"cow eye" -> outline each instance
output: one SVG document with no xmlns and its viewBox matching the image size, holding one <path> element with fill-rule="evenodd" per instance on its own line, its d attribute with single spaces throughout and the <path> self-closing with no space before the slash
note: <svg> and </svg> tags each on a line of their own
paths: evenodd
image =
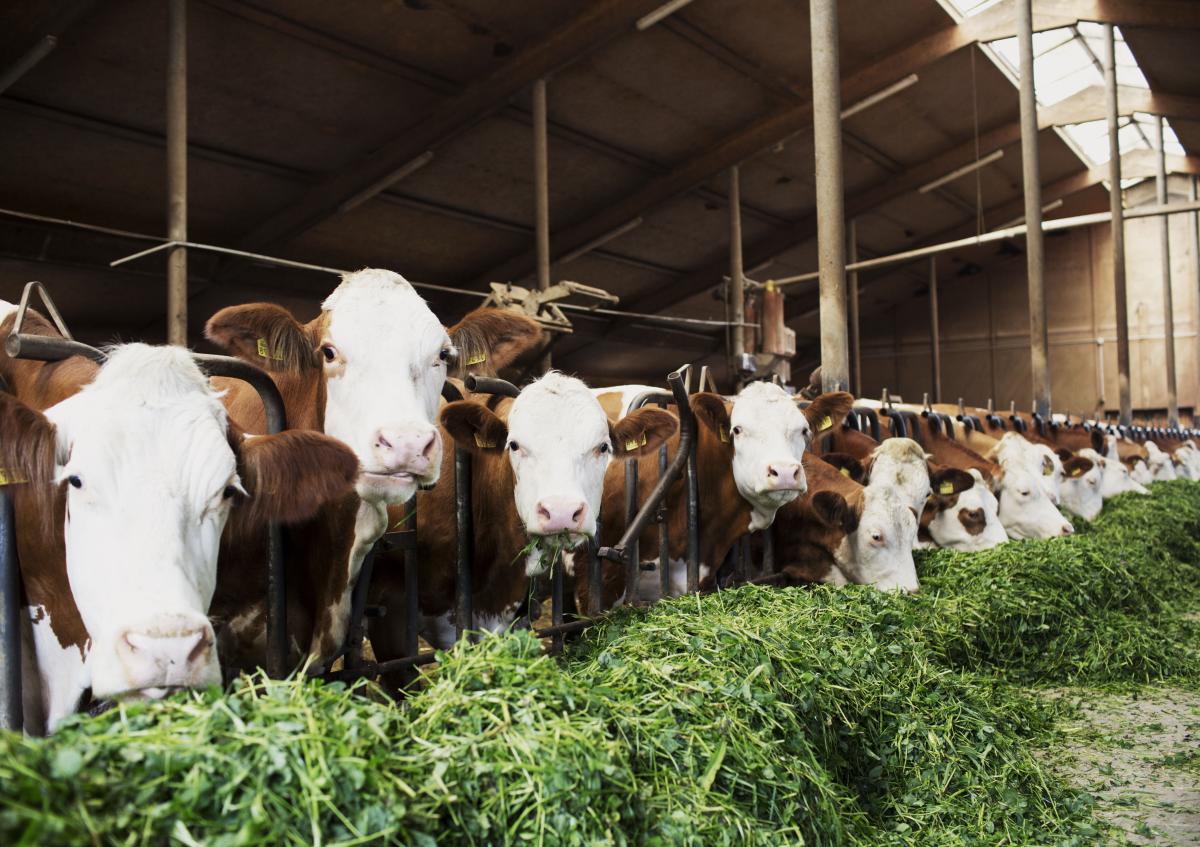
<svg viewBox="0 0 1200 847">
<path fill-rule="evenodd" d="M 68 483 L 74 488 L 81 489 L 83 484 L 81 478 L 77 475 L 71 475 L 67 477 Z"/>
<path fill-rule="evenodd" d="M 227 500 L 233 498 L 237 492 L 237 488 L 233 485 L 229 485 L 224 488 L 222 493 L 222 497 Z"/>
<path fill-rule="evenodd" d="M 883 538 L 882 533 L 876 531 L 871 533 L 871 537 L 872 541 L 877 543 L 881 542 Z"/>
<path fill-rule="evenodd" d="M 602 455 L 608 453 L 610 449 L 610 445 L 606 442 L 598 445 L 597 451 Z"/>
<path fill-rule="evenodd" d="M 452 357 L 450 349 L 442 349 L 439 354 L 439 358 L 441 362 L 449 362 Z"/>
<path fill-rule="evenodd" d="M 1019 492 L 1021 496 L 1029 496 L 1030 494 L 1030 490 L 1026 489 Z"/>
<path fill-rule="evenodd" d="M 731 430 L 731 434 L 735 436 L 739 435 L 743 432 L 743 428 L 740 426 L 734 426 Z"/>
<path fill-rule="evenodd" d="M 520 445 L 515 441 L 510 441 L 508 445 L 509 449 L 513 452 L 519 451 Z"/>
<path fill-rule="evenodd" d="M 326 344 L 321 346 L 321 352 L 327 362 L 331 362 L 335 359 L 337 352 L 335 348 L 331 345 Z"/>
</svg>

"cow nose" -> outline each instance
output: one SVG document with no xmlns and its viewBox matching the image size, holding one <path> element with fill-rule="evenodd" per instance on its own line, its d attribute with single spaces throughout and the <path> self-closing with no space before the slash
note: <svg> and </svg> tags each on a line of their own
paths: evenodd
<svg viewBox="0 0 1200 847">
<path fill-rule="evenodd" d="M 587 508 L 586 503 L 578 500 L 566 498 L 546 498 L 539 501 L 537 505 L 538 531 L 546 535 L 567 531 L 581 531 Z"/>
<path fill-rule="evenodd" d="M 1072 535 L 1075 531 L 1073 525 L 1069 523 L 1065 523 L 1061 530 L 1061 535 L 1066 536 Z"/>
<path fill-rule="evenodd" d="M 801 465 L 797 463 L 776 462 L 769 465 L 767 471 L 769 488 L 776 490 L 792 490 L 800 488 L 799 482 L 801 470 Z"/>
<path fill-rule="evenodd" d="M 432 427 L 391 427 L 380 429 L 376 432 L 373 445 L 375 455 L 383 470 L 393 473 L 409 473 L 417 475 L 424 475 L 430 470 L 438 457 L 437 452 L 440 442 L 436 430 Z"/>
<path fill-rule="evenodd" d="M 166 634 L 151 630 L 126 630 L 117 638 L 116 649 L 132 688 L 147 688 L 191 685 L 202 678 L 210 663 L 216 660 L 213 651 L 214 636 L 211 626 L 206 624 L 186 631 Z"/>
</svg>

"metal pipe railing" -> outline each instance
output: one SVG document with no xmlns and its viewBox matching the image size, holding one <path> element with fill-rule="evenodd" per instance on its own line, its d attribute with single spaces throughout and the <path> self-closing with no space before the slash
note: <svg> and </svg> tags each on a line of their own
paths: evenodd
<svg viewBox="0 0 1200 847">
<path fill-rule="evenodd" d="M 16 554 L 13 512 L 8 494 L 0 488 L 0 729 L 20 731 L 23 726 L 22 676 L 21 665 L 21 624 L 20 617 L 21 583 Z"/>
</svg>

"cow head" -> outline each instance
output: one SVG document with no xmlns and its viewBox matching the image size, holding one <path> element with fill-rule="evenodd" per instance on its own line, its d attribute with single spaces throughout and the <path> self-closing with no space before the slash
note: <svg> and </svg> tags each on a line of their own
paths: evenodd
<svg viewBox="0 0 1200 847">
<path fill-rule="evenodd" d="M 924 507 L 931 490 L 931 470 L 928 464 L 928 456 L 917 442 L 907 438 L 890 438 L 883 441 L 872 452 L 865 470 L 867 484 L 892 487 L 903 501 L 919 513 Z"/>
<path fill-rule="evenodd" d="M 853 492 L 849 497 L 832 490 L 819 491 L 811 497 L 811 507 L 814 517 L 827 528 L 842 533 L 842 537 L 832 554 L 837 567 L 849 582 L 874 586 L 883 590 L 917 591 L 919 587 L 912 551 L 917 540 L 918 522 L 916 513 L 890 489 L 868 485 Z"/>
<path fill-rule="evenodd" d="M 157 697 L 170 688 L 203 686 L 221 681 L 213 633 L 207 614 L 215 586 L 219 541 L 231 511 L 247 508 L 243 528 L 256 521 L 260 532 L 271 519 L 301 520 L 310 517 L 326 500 L 349 495 L 359 467 L 351 451 L 333 440 L 314 433 L 288 433 L 245 440 L 229 431 L 224 406 L 185 350 L 136 344 L 115 348 L 93 381 L 73 396 L 41 414 L 0 393 L 0 452 L 5 465 L 35 488 L 43 518 L 55 513 L 57 499 L 65 497 L 63 526 L 54 528 L 64 543 L 69 588 L 90 639 L 87 657 L 93 694 L 100 698 L 130 693 Z"/>
<path fill-rule="evenodd" d="M 820 396 L 802 411 L 778 385 L 756 381 L 748 386 L 730 402 L 712 392 L 692 395 L 691 408 L 700 424 L 716 435 L 722 450 L 729 458 L 738 492 L 753 507 L 749 530 L 759 530 L 771 525 L 777 510 L 806 491 L 807 485 L 802 463 L 804 451 L 814 438 L 840 424 L 854 403 L 852 396 L 844 392 L 832 392 Z"/>
<path fill-rule="evenodd" d="M 1149 494 L 1148 490 L 1133 478 L 1129 465 L 1134 459 L 1128 461 L 1110 458 L 1102 455 L 1093 449 L 1086 448 L 1077 451 L 1076 455 L 1088 459 L 1099 469 L 1101 477 L 1100 489 L 1103 500 L 1107 500 L 1120 494 L 1130 492 Z M 1144 465 L 1144 459 L 1135 456 L 1136 460 Z"/>
<path fill-rule="evenodd" d="M 1100 466 L 1090 459 L 1082 456 L 1074 455 L 1065 450 L 1060 450 L 1058 457 L 1062 474 L 1061 491 L 1061 502 L 1065 510 L 1086 520 L 1094 520 L 1103 508 L 1103 472 Z"/>
<path fill-rule="evenodd" d="M 418 485 L 432 485 L 439 477 L 442 444 L 434 419 L 445 378 L 456 364 L 474 371 L 499 368 L 531 344 L 541 344 L 541 332 L 530 319 L 510 312 L 478 309 L 448 331 L 406 280 L 389 270 L 369 269 L 346 274 L 337 288 L 324 301 L 320 315 L 308 324 L 300 324 L 284 309 L 267 303 L 226 308 L 212 317 L 206 327 L 206 337 L 232 354 L 303 384 L 297 393 L 316 396 L 319 428 L 352 447 L 363 469 L 355 488 L 363 499 L 377 503 L 399 503 L 410 499 Z M 456 339 L 463 341 L 466 355 L 461 360 Z"/>
<path fill-rule="evenodd" d="M 1147 441 L 1145 445 L 1147 460 L 1151 481 L 1167 481 L 1176 479 L 1177 475 L 1170 454 L 1164 452 L 1153 442 Z"/>
<path fill-rule="evenodd" d="M 977 551 L 991 548 L 1007 541 L 1008 537 L 999 519 L 997 500 L 984 483 L 982 476 L 977 469 L 966 472 L 954 469 L 941 469 L 931 475 L 932 494 L 926 504 L 921 519 L 922 524 L 938 546 L 964 551 Z"/>
<path fill-rule="evenodd" d="M 583 381 L 552 371 L 524 388 L 508 409 L 506 420 L 475 400 L 465 400 L 448 404 L 441 413 L 441 423 L 459 446 L 481 453 L 506 453 L 512 469 L 516 510 L 530 536 L 566 536 L 572 544 L 595 534 L 606 469 L 614 458 L 626 459 L 652 452 L 678 430 L 677 418 L 663 410 L 650 407 L 634 410 L 613 424 Z"/>
<path fill-rule="evenodd" d="M 1009 460 L 1000 464 L 1000 469 L 992 476 L 993 490 L 999 502 L 998 516 L 1009 537 L 1015 539 L 1042 539 L 1072 534 L 1074 529 L 1053 504 L 1040 483 L 1041 475 L 1032 473 L 1021 461 Z"/>
</svg>

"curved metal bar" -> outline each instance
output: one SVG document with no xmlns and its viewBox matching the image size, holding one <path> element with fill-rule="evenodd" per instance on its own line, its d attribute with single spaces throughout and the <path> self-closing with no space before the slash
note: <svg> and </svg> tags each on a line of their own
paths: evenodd
<svg viewBox="0 0 1200 847">
<path fill-rule="evenodd" d="M 1032 416 L 1033 422 L 1038 434 L 1042 437 L 1046 437 L 1046 422 L 1044 418 L 1037 413 L 1035 411 Z"/>
<path fill-rule="evenodd" d="M 43 304 L 56 328 L 65 339 L 74 340 L 71 333 L 44 285 L 39 281 L 30 281 L 24 286 L 14 322 L 12 334 L 19 334 L 22 329 L 30 298 L 33 291 L 37 291 Z"/>
<path fill-rule="evenodd" d="M 475 393 L 483 393 L 496 394 L 516 398 L 521 390 L 506 380 L 490 377 L 478 377 L 470 374 L 464 379 L 464 384 L 468 391 Z"/>
<path fill-rule="evenodd" d="M 81 356 L 98 363 L 104 363 L 107 354 L 99 349 L 70 339 L 17 333 L 13 331 L 5 341 L 5 350 L 9 357 L 46 362 L 58 361 L 75 356 Z"/>
<path fill-rule="evenodd" d="M 1013 426 L 1013 430 L 1022 433 L 1027 432 L 1027 423 L 1022 418 L 1014 414 L 1010 416 L 1010 420 Z"/>
<path fill-rule="evenodd" d="M 878 415 L 874 409 L 867 407 L 853 407 L 852 412 L 867 421 L 870 431 L 869 433 L 875 441 L 881 441 L 881 429 Z"/>
<path fill-rule="evenodd" d="M 883 414 L 891 421 L 890 433 L 888 437 L 908 437 L 907 426 L 904 417 L 899 411 L 892 409 L 886 409 Z"/>
<path fill-rule="evenodd" d="M 19 732 L 23 727 L 20 606 L 21 586 L 20 574 L 16 556 L 13 514 L 8 494 L 0 488 L 0 728 Z"/>
<path fill-rule="evenodd" d="M 953 440 L 957 439 L 954 427 L 954 418 L 947 414 L 938 412 L 939 413 L 935 413 L 940 420 L 941 421 L 943 430 L 948 437 Z"/>
<path fill-rule="evenodd" d="M 920 413 L 928 422 L 930 428 L 934 436 L 942 434 L 942 422 L 940 418 L 936 413 L 927 410 Z"/>
</svg>

